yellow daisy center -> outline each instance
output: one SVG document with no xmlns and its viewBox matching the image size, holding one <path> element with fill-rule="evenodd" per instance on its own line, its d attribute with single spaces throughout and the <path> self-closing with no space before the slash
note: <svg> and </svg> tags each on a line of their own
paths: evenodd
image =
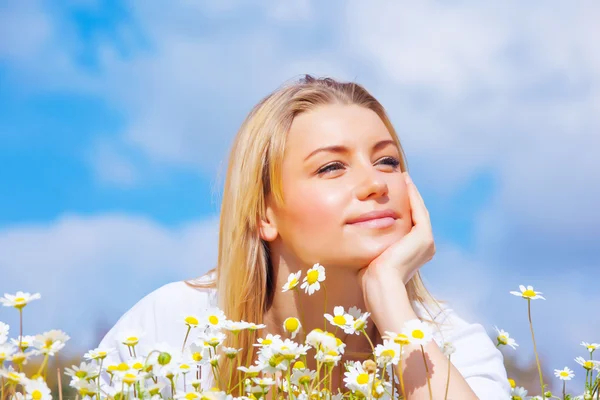
<svg viewBox="0 0 600 400">
<path fill-rule="evenodd" d="M 307 275 L 307 282 L 311 285 L 317 282 L 319 274 L 317 270 L 311 270 L 313 271 L 309 271 Z"/>
<path fill-rule="evenodd" d="M 305 368 L 305 364 L 301 361 L 298 361 L 294 363 L 293 368 L 294 369 L 303 369 Z"/>
<path fill-rule="evenodd" d="M 357 383 L 363 385 L 368 383 L 369 379 L 369 375 L 365 373 L 362 373 L 357 376 Z"/>
<path fill-rule="evenodd" d="M 300 377 L 299 380 L 300 385 L 310 384 L 310 376 L 306 375 L 304 375 Z"/>
<path fill-rule="evenodd" d="M 8 374 L 8 379 L 11 381 L 16 382 L 20 382 L 21 378 L 19 375 L 13 372 L 12 372 Z"/>
<path fill-rule="evenodd" d="M 587 349 L 591 351 L 591 350 L 595 350 L 596 348 L 597 347 L 593 345 L 589 345 L 588 344 Z"/>
<path fill-rule="evenodd" d="M 208 319 L 211 324 L 216 325 L 218 324 L 219 320 L 217 316 L 213 315 L 211 315 Z"/>
<path fill-rule="evenodd" d="M 180 369 L 185 370 L 189 370 L 190 368 L 190 366 L 186 364 L 181 364 L 180 367 Z"/>
<path fill-rule="evenodd" d="M 561 371 L 560 374 L 560 376 L 564 377 L 568 377 L 569 373 L 568 375 L 568 372 L 565 371 Z"/>
<path fill-rule="evenodd" d="M 133 369 L 139 370 L 143 368 L 143 364 L 140 362 L 135 362 L 132 366 Z"/>
<path fill-rule="evenodd" d="M 134 383 L 136 379 L 136 375 L 130 373 L 126 373 L 123 378 L 123 382 L 127 384 L 132 384 Z"/>
<path fill-rule="evenodd" d="M 385 357 L 394 358 L 395 354 L 395 351 L 392 349 L 386 349 L 380 354 Z"/>
<path fill-rule="evenodd" d="M 586 361 L 585 363 L 584 361 L 583 367 L 588 370 L 591 370 L 593 368 L 593 364 L 592 361 Z"/>
<path fill-rule="evenodd" d="M 131 336 L 126 339 L 126 343 L 127 342 L 131 344 L 136 344 L 139 340 L 139 338 L 135 336 Z"/>
<path fill-rule="evenodd" d="M 337 315 L 339 316 L 335 316 L 333 319 L 334 324 L 340 325 L 344 325 L 346 324 L 346 320 L 345 316 L 341 315 Z"/>
<path fill-rule="evenodd" d="M 285 321 L 285 329 L 289 332 L 293 332 L 297 330 L 299 326 L 299 323 L 297 319 L 295 318 L 290 318 Z"/>
<path fill-rule="evenodd" d="M 198 325 L 199 322 L 197 318 L 193 316 L 189 316 L 185 318 L 185 322 L 190 325 Z"/>
<path fill-rule="evenodd" d="M 298 281 L 295 277 L 290 281 L 289 286 L 290 288 L 294 288 L 298 283 Z"/>
<path fill-rule="evenodd" d="M 410 342 L 407 336 L 403 334 L 398 334 L 394 340 L 394 341 L 396 344 L 405 345 L 409 344 Z"/>
<path fill-rule="evenodd" d="M 201 361 L 203 358 L 202 354 L 199 352 L 194 352 L 192 355 L 193 360 L 197 362 Z"/>
<path fill-rule="evenodd" d="M 81 379 L 85 378 L 87 376 L 87 372 L 85 371 L 80 370 L 75 373 L 75 376 Z"/>
<path fill-rule="evenodd" d="M 498 340 L 501 344 L 506 345 L 508 342 L 508 338 L 504 335 L 499 335 L 498 338 Z"/>
<path fill-rule="evenodd" d="M 508 380 L 509 384 L 511 387 L 512 388 L 514 389 L 516 386 L 516 382 L 512 379 L 509 378 Z"/>
<path fill-rule="evenodd" d="M 116 369 L 122 372 L 129 370 L 129 366 L 128 364 L 123 362 L 118 365 Z"/>
<path fill-rule="evenodd" d="M 21 304 L 26 302 L 26 299 L 23 297 L 18 297 L 14 299 L 14 302 L 18 304 Z"/>
<path fill-rule="evenodd" d="M 418 339 L 423 339 L 424 337 L 425 336 L 423 331 L 418 329 L 417 329 L 413 331 L 412 332 L 412 337 Z"/>
<path fill-rule="evenodd" d="M 42 393 L 38 390 L 34 390 L 31 394 L 33 400 L 40 400 L 42 397 Z"/>
<path fill-rule="evenodd" d="M 272 344 L 272 340 L 270 339 L 263 339 L 261 343 L 261 344 L 265 345 L 269 345 Z"/>
<path fill-rule="evenodd" d="M 199 395 L 197 393 L 193 392 L 189 392 L 185 394 L 185 399 L 189 400 L 193 400 L 199 398 Z"/>
<path fill-rule="evenodd" d="M 522 294 L 523 297 L 534 297 L 536 295 L 535 291 L 534 291 L 530 289 L 526 289 Z"/>
</svg>

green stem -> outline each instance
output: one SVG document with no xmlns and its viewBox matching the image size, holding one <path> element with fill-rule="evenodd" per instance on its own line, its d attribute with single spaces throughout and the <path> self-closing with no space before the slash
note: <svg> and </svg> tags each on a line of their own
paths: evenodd
<svg viewBox="0 0 600 400">
<path fill-rule="evenodd" d="M 425 356 L 425 352 L 422 344 L 421 346 L 421 350 L 424 362 L 426 373 L 427 384 L 429 393 L 430 400 L 433 400 L 432 393 L 431 385 L 429 375 L 429 371 L 426 358 Z"/>
<path fill-rule="evenodd" d="M 191 325 L 188 325 L 188 328 L 183 342 L 182 349 L 181 348 L 182 354 L 184 351 L 186 342 L 187 342 L 188 337 L 191 330 Z"/>
<path fill-rule="evenodd" d="M 450 377 L 451 365 L 450 356 L 448 356 L 448 371 L 446 384 L 445 395 L 444 400 L 447 400 L 448 393 L 449 387 Z"/>
<path fill-rule="evenodd" d="M 399 369 L 399 375 L 403 399 L 406 399 L 405 389 L 404 385 L 403 376 L 403 366 L 402 362 L 403 356 L 403 345 L 400 345 L 400 350 Z"/>
<path fill-rule="evenodd" d="M 532 334 L 532 338 L 536 360 L 536 362 L 539 374 L 541 389 L 541 395 L 543 396 L 544 391 L 544 387 L 543 378 L 542 372 L 537 351 L 532 322 L 531 313 L 531 299 L 527 299 L 528 301 L 528 314 L 531 332 Z"/>
</svg>

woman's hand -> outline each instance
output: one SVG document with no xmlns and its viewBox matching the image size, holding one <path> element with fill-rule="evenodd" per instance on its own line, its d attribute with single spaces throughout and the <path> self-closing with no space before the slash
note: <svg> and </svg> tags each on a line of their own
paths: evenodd
<svg viewBox="0 0 600 400">
<path fill-rule="evenodd" d="M 390 280 L 397 280 L 406 285 L 419 268 L 432 259 L 435 253 L 435 247 L 429 214 L 422 198 L 407 172 L 403 172 L 406 180 L 413 224 L 411 231 L 400 240 L 391 245 L 358 274 L 363 288 L 363 292 L 366 296 L 375 281 Z"/>
</svg>

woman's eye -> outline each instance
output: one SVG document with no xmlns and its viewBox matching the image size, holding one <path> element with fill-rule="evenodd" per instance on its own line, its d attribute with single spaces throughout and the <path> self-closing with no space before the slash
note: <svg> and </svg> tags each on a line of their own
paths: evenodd
<svg viewBox="0 0 600 400">
<path fill-rule="evenodd" d="M 400 165 L 400 161 L 397 159 L 393 157 L 385 157 L 380 160 L 380 164 L 383 164 L 391 166 L 395 168 L 399 166 Z"/>
<path fill-rule="evenodd" d="M 320 174 L 321 174 L 339 169 L 340 168 L 344 166 L 341 163 L 337 162 L 325 166 L 318 170 L 317 173 Z"/>
</svg>

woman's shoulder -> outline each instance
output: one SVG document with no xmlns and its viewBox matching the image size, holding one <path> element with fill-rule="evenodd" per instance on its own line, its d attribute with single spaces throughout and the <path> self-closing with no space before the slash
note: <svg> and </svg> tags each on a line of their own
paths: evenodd
<svg viewBox="0 0 600 400">
<path fill-rule="evenodd" d="M 164 341 L 168 342 L 183 329 L 183 323 L 178 323 L 188 314 L 198 314 L 216 305 L 216 289 L 205 286 L 211 281 L 212 275 L 208 274 L 190 281 L 175 281 L 163 285 L 144 296 L 119 318 L 100 343 L 100 347 L 118 347 L 118 339 L 124 334 L 130 332 L 137 333 L 142 337 L 144 342 L 155 342 Z"/>
</svg>

